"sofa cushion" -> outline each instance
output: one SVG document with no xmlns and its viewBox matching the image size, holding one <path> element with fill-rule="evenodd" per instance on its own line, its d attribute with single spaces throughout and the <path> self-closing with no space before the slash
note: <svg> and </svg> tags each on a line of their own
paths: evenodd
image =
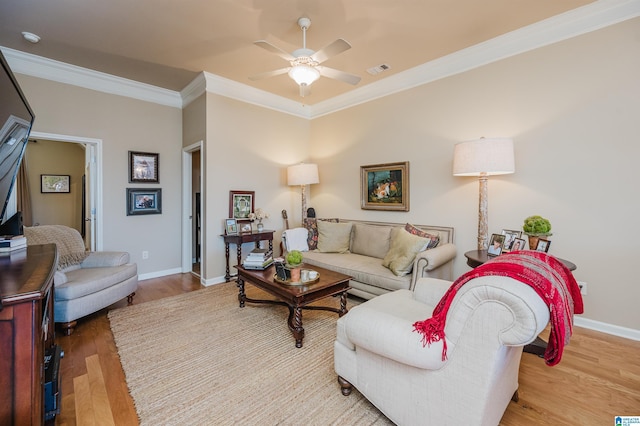
<svg viewBox="0 0 640 426">
<path fill-rule="evenodd" d="M 316 250 L 318 241 L 318 234 L 317 221 L 323 221 L 335 223 L 339 222 L 338 218 L 319 219 L 313 218 L 305 218 L 303 221 L 303 225 L 308 231 L 308 236 L 307 241 L 309 250 Z"/>
<path fill-rule="evenodd" d="M 137 264 L 127 264 L 114 267 L 92 268 L 84 268 L 66 272 L 67 282 L 61 285 L 56 284 L 55 289 L 55 300 L 73 300 L 105 289 L 136 275 L 137 273 Z"/>
<path fill-rule="evenodd" d="M 426 238 L 430 240 L 426 248 L 428 249 L 435 248 L 439 244 L 440 240 L 440 236 L 438 235 L 431 234 L 418 228 L 411 224 L 407 223 L 405 226 L 405 230 L 411 234 Z"/>
<path fill-rule="evenodd" d="M 384 258 L 390 247 L 390 239 L 392 226 L 380 226 L 355 223 L 353 226 L 353 232 L 350 252 L 381 259 Z"/>
<path fill-rule="evenodd" d="M 351 283 L 357 282 L 388 291 L 393 291 L 399 289 L 408 289 L 410 286 L 410 276 L 405 276 L 401 277 L 394 274 L 387 268 L 382 266 L 381 259 L 352 253 L 324 253 L 317 251 L 305 253 L 305 265 L 318 266 L 351 276 L 352 280 Z"/>
<path fill-rule="evenodd" d="M 417 253 L 425 249 L 430 240 L 410 233 L 403 228 L 394 228 L 392 231 L 390 249 L 383 259 L 382 265 L 389 268 L 395 274 L 399 276 L 407 275 L 411 270 Z"/>
<path fill-rule="evenodd" d="M 347 253 L 349 250 L 351 235 L 352 223 L 334 223 L 323 221 L 318 221 L 317 223 L 319 232 L 317 249 L 321 252 L 330 253 Z"/>
</svg>

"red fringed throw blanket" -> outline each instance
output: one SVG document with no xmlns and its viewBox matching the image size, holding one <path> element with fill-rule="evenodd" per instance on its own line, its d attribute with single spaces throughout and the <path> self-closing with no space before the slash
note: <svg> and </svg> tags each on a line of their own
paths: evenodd
<svg viewBox="0 0 640 426">
<path fill-rule="evenodd" d="M 424 345 L 443 340 L 443 362 L 446 358 L 447 349 L 444 330 L 448 310 L 455 296 L 462 285 L 474 278 L 485 276 L 507 276 L 531 286 L 546 303 L 549 308 L 551 328 L 548 344 L 544 356 L 547 365 L 552 366 L 560 362 L 564 346 L 568 343 L 572 333 L 573 315 L 583 313 L 583 302 L 578 285 L 572 274 L 564 264 L 557 259 L 543 252 L 533 251 L 518 251 L 501 255 L 466 273 L 456 280 L 438 303 L 434 310 L 431 318 L 414 323 L 414 330 L 424 335 L 422 341 Z"/>
</svg>

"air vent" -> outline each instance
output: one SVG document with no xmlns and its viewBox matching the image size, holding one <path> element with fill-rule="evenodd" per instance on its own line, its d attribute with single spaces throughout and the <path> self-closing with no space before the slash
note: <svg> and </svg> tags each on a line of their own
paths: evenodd
<svg viewBox="0 0 640 426">
<path fill-rule="evenodd" d="M 369 74 L 374 76 L 390 69 L 390 65 L 386 64 L 380 64 L 380 65 L 367 69 L 367 71 Z"/>
</svg>

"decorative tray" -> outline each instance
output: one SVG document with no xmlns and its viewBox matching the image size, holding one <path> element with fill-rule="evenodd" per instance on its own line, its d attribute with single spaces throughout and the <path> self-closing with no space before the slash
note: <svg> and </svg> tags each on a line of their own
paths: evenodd
<svg viewBox="0 0 640 426">
<path fill-rule="evenodd" d="M 303 285 L 312 284 L 318 282 L 320 278 L 320 274 L 316 272 L 317 274 L 315 278 L 303 281 L 302 280 L 298 281 L 291 281 L 290 279 L 284 280 L 280 279 L 277 275 L 278 274 L 274 274 L 273 278 L 275 282 L 286 285 Z"/>
</svg>

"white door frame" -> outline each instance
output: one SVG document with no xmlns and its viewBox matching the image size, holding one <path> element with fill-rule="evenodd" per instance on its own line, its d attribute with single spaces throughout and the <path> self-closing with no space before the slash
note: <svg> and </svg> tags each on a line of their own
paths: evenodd
<svg viewBox="0 0 640 426">
<path fill-rule="evenodd" d="M 87 183 L 90 188 L 90 209 L 87 216 L 91 218 L 92 227 L 91 250 L 98 251 L 103 250 L 103 223 L 102 219 L 103 215 L 102 194 L 103 171 L 102 162 L 102 140 L 94 138 L 65 135 L 32 131 L 29 138 L 47 140 L 59 142 L 81 143 L 85 145 L 89 154 L 93 156 L 93 160 L 89 163 L 93 170 Z"/>
<path fill-rule="evenodd" d="M 205 196 L 203 184 L 204 162 L 203 141 L 200 141 L 183 148 L 182 163 L 182 190 L 183 194 L 182 209 L 182 273 L 192 272 L 193 223 L 192 196 L 192 153 L 196 151 L 200 150 L 200 160 L 201 216 L 201 235 L 205 237 L 206 233 Z M 203 283 L 206 270 L 206 263 L 202 253 L 206 253 L 205 246 L 206 238 L 201 238 L 200 251 L 200 278 Z"/>
</svg>

